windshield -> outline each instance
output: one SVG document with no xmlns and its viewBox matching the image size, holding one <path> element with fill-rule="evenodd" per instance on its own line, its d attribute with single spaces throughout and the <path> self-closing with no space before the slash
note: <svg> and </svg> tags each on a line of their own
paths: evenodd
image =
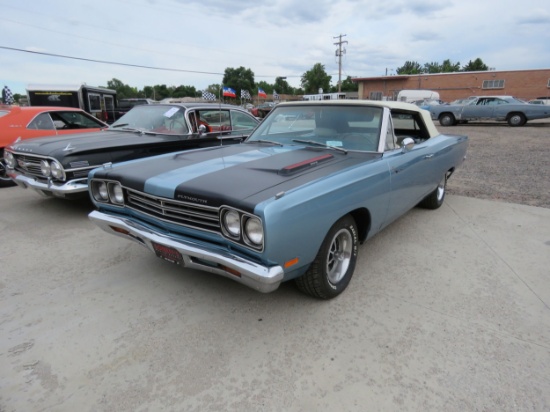
<svg viewBox="0 0 550 412">
<path fill-rule="evenodd" d="M 306 144 L 318 146 L 336 147 L 348 150 L 369 151 L 376 151 L 378 147 L 383 112 L 381 107 L 346 105 L 329 105 L 323 104 L 315 105 L 302 105 L 276 106 L 271 113 L 258 127 L 246 142 L 261 141 L 267 141 L 280 144 Z"/>
<path fill-rule="evenodd" d="M 184 116 L 185 108 L 177 106 L 163 105 L 140 105 L 135 107 L 111 125 L 111 129 L 126 130 L 136 130 L 148 132 L 167 134 L 189 134 L 189 128 Z"/>
</svg>

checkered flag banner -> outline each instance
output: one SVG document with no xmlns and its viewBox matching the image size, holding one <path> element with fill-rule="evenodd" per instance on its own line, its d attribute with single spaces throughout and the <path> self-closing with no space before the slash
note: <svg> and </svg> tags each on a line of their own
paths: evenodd
<svg viewBox="0 0 550 412">
<path fill-rule="evenodd" d="M 10 105 L 14 103 L 15 101 L 12 93 L 10 89 L 6 86 L 4 86 L 2 93 L 2 99 L 4 103 Z"/>
<path fill-rule="evenodd" d="M 216 95 L 212 93 L 205 90 L 203 91 L 202 92 L 202 98 L 206 100 L 216 100 Z"/>
<path fill-rule="evenodd" d="M 251 100 L 251 96 L 249 92 L 250 91 L 245 90 L 241 90 L 241 99 L 244 99 Z"/>
</svg>

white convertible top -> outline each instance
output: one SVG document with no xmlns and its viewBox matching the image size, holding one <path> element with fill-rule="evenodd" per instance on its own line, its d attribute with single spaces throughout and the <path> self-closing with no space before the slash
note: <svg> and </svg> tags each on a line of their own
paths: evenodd
<svg viewBox="0 0 550 412">
<path fill-rule="evenodd" d="M 440 134 L 434 124 L 429 111 L 425 110 L 414 104 L 410 103 L 391 101 L 365 100 L 353 100 L 343 99 L 341 100 L 309 101 L 300 101 L 279 103 L 279 105 L 335 105 L 372 106 L 385 107 L 391 110 L 399 110 L 411 112 L 416 112 L 420 114 L 424 122 L 431 138 Z"/>
</svg>

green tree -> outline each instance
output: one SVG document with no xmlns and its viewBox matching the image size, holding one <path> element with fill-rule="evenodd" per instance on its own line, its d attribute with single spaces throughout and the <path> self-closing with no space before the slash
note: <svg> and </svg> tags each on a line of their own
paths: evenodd
<svg viewBox="0 0 550 412">
<path fill-rule="evenodd" d="M 115 90 L 117 93 L 117 99 L 128 98 L 139 97 L 139 93 L 137 88 L 124 84 L 121 80 L 114 78 L 107 82 L 107 88 Z"/>
<path fill-rule="evenodd" d="M 396 73 L 399 75 L 410 74 L 419 74 L 423 73 L 423 69 L 421 65 L 418 62 L 414 61 L 406 61 L 404 65 L 403 66 L 396 69 Z"/>
<path fill-rule="evenodd" d="M 352 80 L 351 76 L 347 76 L 347 78 L 342 81 L 341 87 L 341 91 L 344 92 L 357 92 L 359 88 L 359 87 L 358 83 L 352 81 Z"/>
<path fill-rule="evenodd" d="M 473 61 L 470 60 L 464 67 L 463 65 L 462 71 L 485 71 L 489 70 L 489 67 L 479 58 L 477 58 Z"/>
<path fill-rule="evenodd" d="M 311 69 L 303 74 L 301 80 L 301 85 L 304 89 L 306 93 L 316 94 L 321 87 L 325 91 L 329 91 L 330 89 L 331 76 L 327 74 L 325 70 L 325 66 L 320 63 L 316 63 Z"/>
<path fill-rule="evenodd" d="M 426 63 L 424 64 L 423 73 L 441 73 L 442 71 L 442 65 L 437 62 L 433 62 L 429 63 Z"/>
<path fill-rule="evenodd" d="M 180 85 L 174 89 L 171 97 L 180 97 L 178 98 L 185 97 L 196 97 L 197 95 L 197 91 L 195 87 L 193 86 L 188 86 Z"/>
<path fill-rule="evenodd" d="M 221 96 L 220 95 L 221 84 L 210 84 L 205 90 L 213 94 L 217 97 Z"/>
<path fill-rule="evenodd" d="M 293 94 L 293 89 L 288 83 L 284 77 L 276 77 L 275 82 L 273 89 L 276 90 L 278 94 Z"/>
<path fill-rule="evenodd" d="M 254 74 L 251 69 L 247 69 L 242 66 L 238 68 L 226 68 L 224 73 L 225 73 L 222 81 L 224 86 L 230 87 L 235 90 L 238 98 L 240 97 L 241 90 L 246 90 L 250 92 L 254 89 L 255 82 L 254 79 Z"/>
<path fill-rule="evenodd" d="M 452 63 L 449 59 L 445 59 L 447 60 L 444 60 L 441 66 L 441 72 L 444 73 L 459 72 L 460 70 L 460 62 Z"/>
</svg>

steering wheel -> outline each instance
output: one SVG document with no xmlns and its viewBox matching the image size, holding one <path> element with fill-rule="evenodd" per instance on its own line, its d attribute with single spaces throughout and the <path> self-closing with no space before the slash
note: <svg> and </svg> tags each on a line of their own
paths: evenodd
<svg viewBox="0 0 550 412">
<path fill-rule="evenodd" d="M 181 120 L 177 119 L 173 119 L 170 123 L 169 126 L 169 130 L 172 130 L 176 129 L 175 125 L 179 125 L 178 129 L 179 128 L 184 129 L 186 128 L 186 126 Z"/>
</svg>

